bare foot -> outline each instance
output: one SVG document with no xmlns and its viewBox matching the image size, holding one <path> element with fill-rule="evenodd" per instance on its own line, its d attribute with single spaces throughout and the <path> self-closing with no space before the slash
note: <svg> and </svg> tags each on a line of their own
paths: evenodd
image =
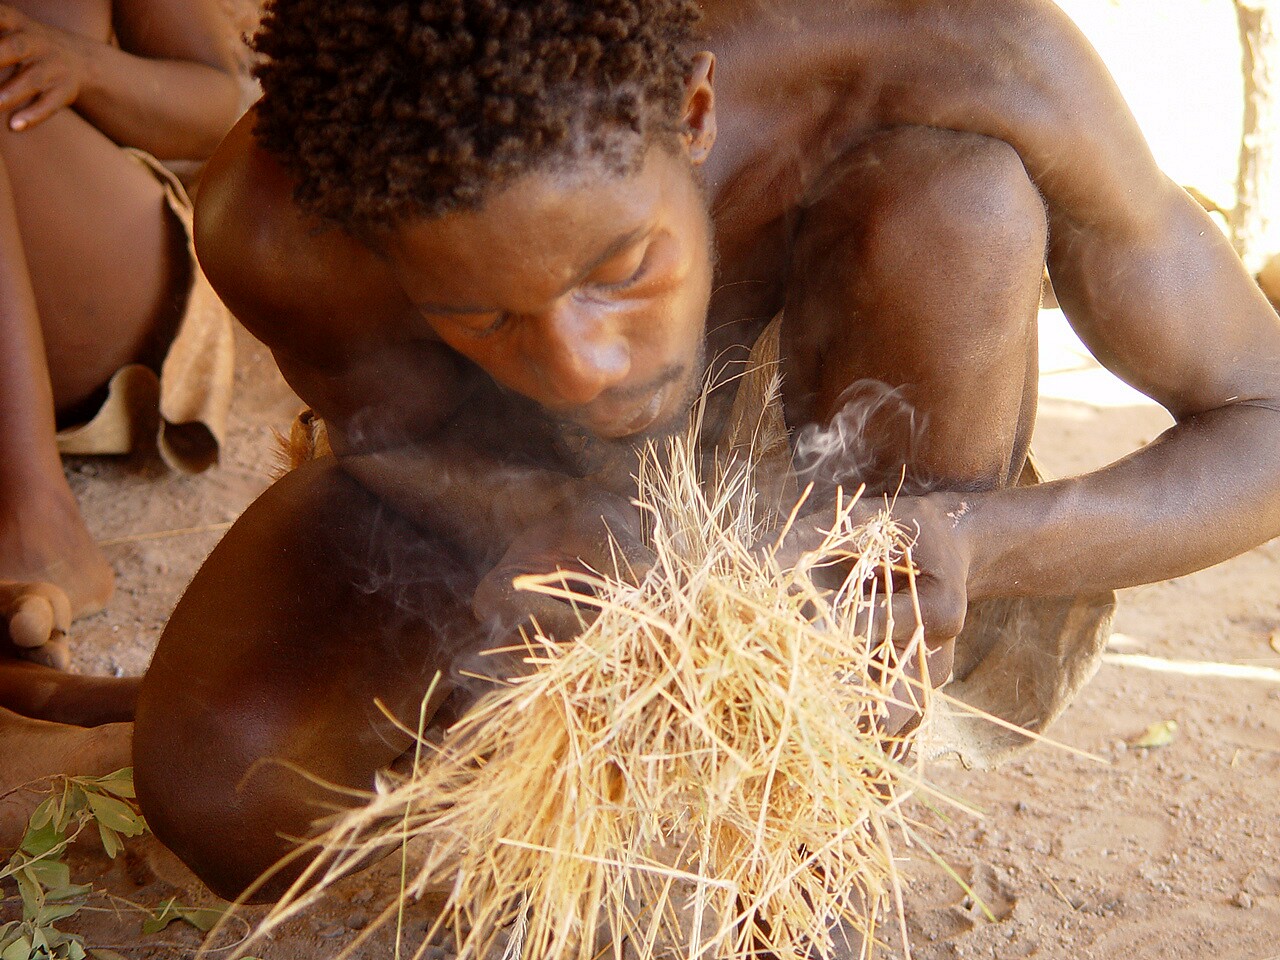
<svg viewBox="0 0 1280 960">
<path fill-rule="evenodd" d="M 101 776 L 131 764 L 132 723 L 116 723 L 90 728 L 71 726 L 29 719 L 0 708 L 0 741 L 5 745 L 0 757 L 0 851 L 10 850 L 20 838 L 29 815 L 43 798 L 40 788 L 52 775 Z"/>
<path fill-rule="evenodd" d="M 17 498 L 0 497 L 0 619 L 7 623 L 10 640 L 29 658 L 64 670 L 69 660 L 63 639 L 73 620 L 102 610 L 114 590 L 113 572 L 85 526 L 73 497 L 60 474 L 44 490 L 32 482 Z"/>
</svg>

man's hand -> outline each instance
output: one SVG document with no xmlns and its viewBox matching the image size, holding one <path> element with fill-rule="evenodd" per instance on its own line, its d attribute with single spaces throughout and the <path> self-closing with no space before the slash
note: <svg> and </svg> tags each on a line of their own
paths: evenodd
<svg viewBox="0 0 1280 960">
<path fill-rule="evenodd" d="M 512 581 L 518 576 L 565 572 L 571 574 L 595 571 L 610 577 L 616 572 L 623 577 L 641 577 L 651 563 L 647 549 L 642 545 L 639 508 L 620 497 L 602 491 L 575 502 L 521 533 L 498 563 L 481 582 L 474 595 L 473 610 L 479 620 L 501 634 L 509 633 L 536 620 L 541 632 L 552 639 L 569 640 L 596 616 L 587 588 L 568 579 L 565 585 L 570 591 L 583 590 L 584 602 L 580 604 L 553 598 L 537 592 L 516 589 Z"/>
<path fill-rule="evenodd" d="M 77 100 L 87 72 L 86 42 L 82 37 L 42 24 L 8 5 L 0 4 L 0 70 L 11 68 L 12 72 L 0 87 L 0 112 L 13 110 L 9 120 L 10 129 L 19 131 L 31 128 Z"/>
<path fill-rule="evenodd" d="M 945 512 L 938 499 L 927 496 L 899 497 L 892 503 L 891 516 L 912 538 L 911 560 L 915 573 L 916 598 L 914 602 L 905 574 L 895 575 L 891 601 L 878 603 L 870 613 L 872 623 L 861 625 L 875 643 L 887 637 L 901 650 L 923 626 L 929 682 L 936 687 L 950 678 L 955 639 L 964 625 L 968 604 L 967 581 L 971 552 L 954 518 Z M 804 553 L 817 549 L 834 523 L 834 508 L 814 510 L 799 517 L 783 539 L 772 547 L 783 568 L 795 565 Z M 882 729 L 889 735 L 899 733 L 918 715 L 911 705 L 919 701 L 906 684 L 894 693 L 899 703 L 893 705 Z M 857 524 L 871 520 L 883 510 L 882 504 L 871 499 L 856 506 L 852 519 Z M 847 567 L 835 569 L 831 588 L 839 587 L 850 572 Z M 919 662 L 914 660 L 906 669 L 915 680 L 920 680 Z"/>
<path fill-rule="evenodd" d="M 970 559 L 968 545 L 960 537 L 954 518 L 944 513 L 935 499 L 925 496 L 896 498 L 890 510 L 891 518 L 903 528 L 910 539 L 920 623 L 930 650 L 954 638 L 964 625 L 968 602 L 966 585 Z M 779 563 L 785 568 L 795 565 L 804 553 L 817 549 L 834 523 L 834 509 L 817 509 L 801 515 L 774 549 Z M 895 575 L 892 605 L 887 611 L 883 607 L 875 614 L 882 638 L 889 619 L 884 613 L 892 612 L 892 639 L 898 647 L 908 643 L 917 629 L 917 616 L 905 574 Z M 852 518 L 855 525 L 869 521 L 884 510 L 881 504 L 873 500 L 858 504 Z M 846 568 L 834 571 L 838 580 L 830 585 L 838 587 L 849 572 Z"/>
</svg>

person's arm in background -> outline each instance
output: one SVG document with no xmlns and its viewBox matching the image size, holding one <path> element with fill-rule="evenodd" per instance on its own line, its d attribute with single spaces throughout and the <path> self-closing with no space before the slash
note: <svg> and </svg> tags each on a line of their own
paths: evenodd
<svg viewBox="0 0 1280 960">
<path fill-rule="evenodd" d="M 100 42 L 44 24 L 7 5 L 0 4 L 0 69 L 9 74 L 0 87 L 0 114 L 13 130 L 29 129 L 65 107 L 71 107 L 118 144 L 140 148 L 162 159 L 201 159 L 210 155 L 236 118 L 240 108 L 240 88 L 236 78 L 235 38 L 213 0 L 114 0 L 113 25 L 119 46 Z"/>
</svg>

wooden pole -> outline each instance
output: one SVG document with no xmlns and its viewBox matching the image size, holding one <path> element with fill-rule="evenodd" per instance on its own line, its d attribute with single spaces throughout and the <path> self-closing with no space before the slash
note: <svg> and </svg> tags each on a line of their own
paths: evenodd
<svg viewBox="0 0 1280 960">
<path fill-rule="evenodd" d="M 1280 90 L 1280 0 L 1234 0 L 1242 45 L 1245 109 L 1237 187 L 1237 205 L 1231 216 L 1231 228 L 1234 245 L 1252 274 L 1257 275 L 1280 250 L 1280 104 L 1276 101 Z"/>
</svg>

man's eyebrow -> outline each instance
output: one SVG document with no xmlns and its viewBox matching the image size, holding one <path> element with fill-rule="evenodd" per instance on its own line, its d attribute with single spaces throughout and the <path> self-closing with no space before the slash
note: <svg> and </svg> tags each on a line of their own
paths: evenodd
<svg viewBox="0 0 1280 960">
<path fill-rule="evenodd" d="M 646 224 L 611 241 L 607 247 L 576 275 L 573 280 L 557 295 L 562 295 L 580 284 L 601 266 L 638 242 L 652 231 L 652 225 Z M 481 315 L 500 311 L 493 306 L 465 305 L 448 305 L 425 301 L 415 302 L 415 307 L 424 312 L 445 315 Z"/>
</svg>

